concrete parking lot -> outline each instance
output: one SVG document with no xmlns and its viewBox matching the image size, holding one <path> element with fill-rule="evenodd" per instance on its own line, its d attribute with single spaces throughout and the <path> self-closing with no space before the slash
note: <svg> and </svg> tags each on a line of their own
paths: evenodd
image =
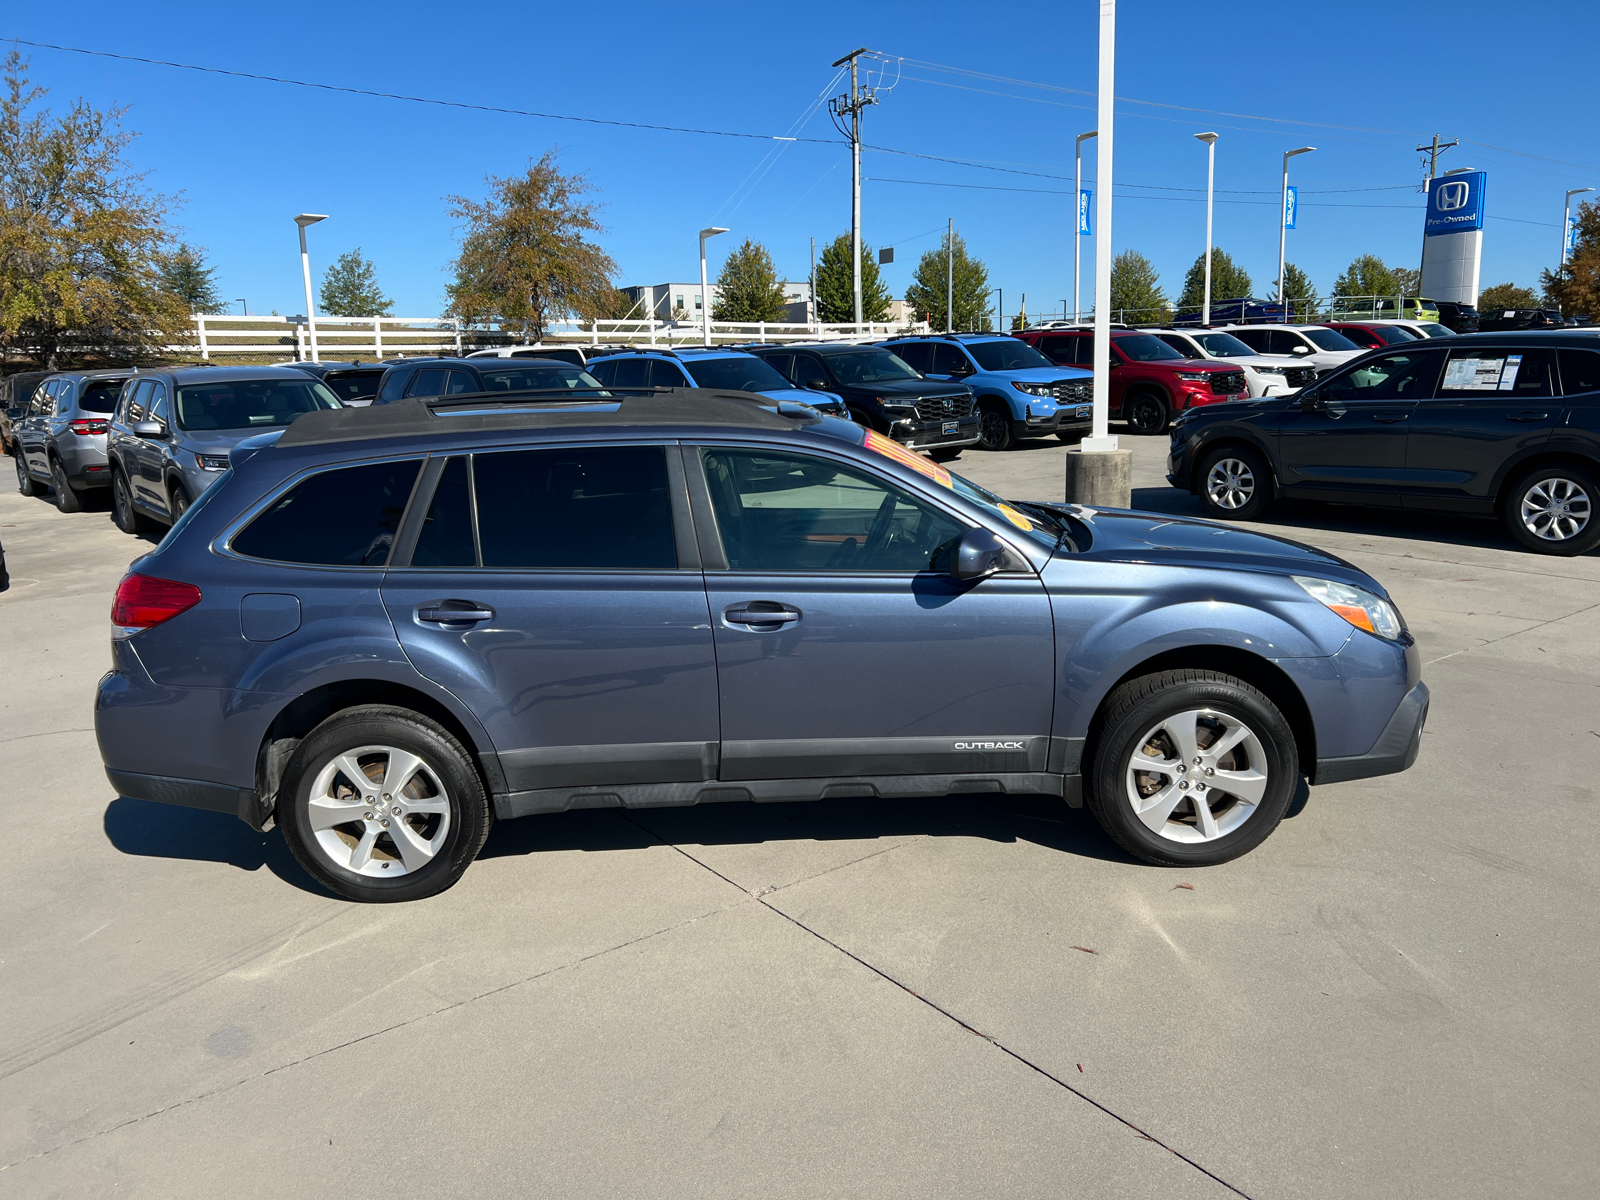
<svg viewBox="0 0 1600 1200">
<path fill-rule="evenodd" d="M 1331 549 L 1384 581 L 1420 639 L 1434 701 L 1419 763 L 1407 774 L 1311 789 L 1259 851 L 1226 866 L 1177 872 L 1135 864 L 1101 835 L 1087 814 L 1033 799 L 959 795 L 936 803 L 839 802 L 573 813 L 500 824 L 463 882 L 435 900 L 370 908 L 327 896 L 296 866 L 276 832 L 260 836 L 231 817 L 116 798 L 104 779 L 92 731 L 92 687 L 107 665 L 109 595 L 140 543 L 117 532 L 103 509 L 69 516 L 10 492 L 0 497 L 0 529 L 14 583 L 0 599 L 0 805 L 7 833 L 0 901 L 0 1196 L 378 1195 L 1543 1197 L 1600 1195 L 1596 946 L 1600 925 L 1600 557 L 1538 558 L 1490 523 L 1289 504 L 1259 528 Z M 1063 446 L 1040 442 L 1003 455 L 968 454 L 954 467 L 1007 496 L 1060 498 Z M 1136 451 L 1136 505 L 1186 515 L 1199 505 L 1163 483 L 1164 438 L 1123 438 Z"/>
</svg>

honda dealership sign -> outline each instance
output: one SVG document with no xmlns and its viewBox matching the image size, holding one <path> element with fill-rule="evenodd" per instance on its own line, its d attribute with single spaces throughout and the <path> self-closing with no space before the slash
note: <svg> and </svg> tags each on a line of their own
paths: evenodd
<svg viewBox="0 0 1600 1200">
<path fill-rule="evenodd" d="M 1435 299 L 1475 305 L 1479 289 L 1486 172 L 1464 172 L 1430 180 L 1425 220 L 1421 286 L 1421 295 Z"/>
</svg>

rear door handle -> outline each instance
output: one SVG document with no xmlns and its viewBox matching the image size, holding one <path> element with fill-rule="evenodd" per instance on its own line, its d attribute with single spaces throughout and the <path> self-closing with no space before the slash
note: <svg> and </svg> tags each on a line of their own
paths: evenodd
<svg viewBox="0 0 1600 1200">
<path fill-rule="evenodd" d="M 775 631 L 800 620 L 802 615 L 799 610 L 772 602 L 758 601 L 732 606 L 724 610 L 723 619 L 727 626 L 745 631 L 762 632 Z"/>
<path fill-rule="evenodd" d="M 1528 410 L 1507 414 L 1505 419 L 1516 422 L 1530 423 L 1545 420 L 1549 416 L 1548 412 L 1543 412 Z"/>
<path fill-rule="evenodd" d="M 490 608 L 463 601 L 442 601 L 435 604 L 419 606 L 416 611 L 417 621 L 446 625 L 475 623 L 494 619 L 495 612 Z"/>
</svg>

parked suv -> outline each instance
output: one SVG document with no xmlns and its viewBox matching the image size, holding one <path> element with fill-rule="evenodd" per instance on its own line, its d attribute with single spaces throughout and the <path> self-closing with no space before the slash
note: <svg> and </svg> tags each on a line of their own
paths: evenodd
<svg viewBox="0 0 1600 1200">
<path fill-rule="evenodd" d="M 1006 502 L 873 431 L 784 402 L 681 389 L 547 411 L 491 400 L 463 419 L 448 399 L 312 415 L 234 449 L 232 468 L 116 588 L 111 670 L 98 684 L 94 721 L 109 780 L 121 795 L 233 813 L 262 830 L 275 820 L 298 861 L 325 887 L 359 901 L 411 900 L 448 888 L 480 851 L 492 820 L 579 808 L 993 792 L 1057 797 L 1088 808 L 1117 843 L 1150 863 L 1191 866 L 1224 862 L 1260 844 L 1301 786 L 1401 771 L 1415 760 L 1428 703 L 1417 648 L 1379 582 L 1334 556 L 1287 541 L 1164 515 Z"/>
<path fill-rule="evenodd" d="M 1250 326 L 1229 326 L 1228 331 L 1262 355 L 1293 360 L 1313 366 L 1320 374 L 1349 362 L 1364 351 L 1340 333 L 1324 325 L 1300 325 Z"/>
<path fill-rule="evenodd" d="M 51 375 L 51 371 L 33 372 L 20 372 L 0 380 L 0 449 L 8 455 L 13 453 L 12 425 L 26 410 L 38 385 Z"/>
<path fill-rule="evenodd" d="M 1151 329 L 1147 330 L 1185 358 L 1223 362 L 1244 370 L 1249 397 L 1290 395 L 1315 379 L 1315 369 L 1263 356 L 1228 332 L 1206 328 L 1178 330 Z"/>
<path fill-rule="evenodd" d="M 630 350 L 591 360 L 587 369 L 605 388 L 630 389 L 655 388 L 696 388 L 744 391 L 779 399 L 808 403 L 831 416 L 848 416 L 842 398 L 825 391 L 800 388 L 762 359 L 747 352 L 716 348 L 670 350 Z"/>
<path fill-rule="evenodd" d="M 132 369 L 59 374 L 48 377 L 36 390 L 25 414 L 12 425 L 16 444 L 15 463 L 20 493 L 35 496 L 45 484 L 53 488 L 56 507 L 67 513 L 81 511 L 83 494 L 101 492 L 112 484 L 106 450 L 110 418 L 124 381 L 133 375 Z"/>
<path fill-rule="evenodd" d="M 1249 396 L 1244 369 L 1225 362 L 1188 358 L 1150 333 L 1128 329 L 1112 329 L 1110 345 L 1110 378 L 1109 415 L 1126 420 L 1134 433 L 1157 434 L 1166 429 L 1172 416 L 1189 408 Z M 1080 328 L 1067 330 L 1027 330 L 1013 336 L 1036 348 L 1057 364 L 1091 368 L 1093 359 L 1093 329 Z"/>
<path fill-rule="evenodd" d="M 1438 321 L 1455 333 L 1470 333 L 1479 331 L 1480 316 L 1476 306 L 1446 301 L 1437 301 L 1436 306 L 1439 313 Z"/>
<path fill-rule="evenodd" d="M 979 441 L 979 418 L 971 389 L 962 383 L 927 380 L 891 350 L 871 345 L 810 343 L 799 345 L 750 347 L 751 351 L 801 388 L 837 394 L 845 403 L 851 420 L 909 446 L 928 451 L 936 460 L 949 461 Z"/>
<path fill-rule="evenodd" d="M 376 396 L 386 368 L 382 363 L 365 364 L 335 362 L 302 361 L 283 364 L 288 367 L 305 372 L 320 380 L 346 407 L 364 407 L 370 405 Z"/>
<path fill-rule="evenodd" d="M 545 359 L 506 361 L 490 358 L 471 360 L 437 357 L 420 357 L 393 361 L 384 372 L 373 405 L 383 405 L 407 397 L 425 398 L 443 395 L 471 394 L 500 391 L 520 391 L 594 389 L 600 385 L 585 370 L 562 359 Z"/>
<path fill-rule="evenodd" d="M 528 344 L 502 346 L 472 351 L 465 356 L 470 359 L 495 358 L 533 359 L 563 361 L 582 368 L 590 359 L 613 352 L 614 347 L 589 347 L 573 345 L 558 345 Z"/>
<path fill-rule="evenodd" d="M 1031 346 L 1007 335 L 953 334 L 895 339 L 882 344 L 928 379 L 964 383 L 974 394 L 980 416 L 980 450 L 1008 450 L 1020 438 L 1059 435 L 1062 440 L 1074 441 L 1092 429 L 1092 371 L 1057 366 Z"/>
<path fill-rule="evenodd" d="M 1399 345 L 1423 339 L 1425 335 L 1394 323 L 1382 322 L 1355 322 L 1329 321 L 1326 327 L 1334 330 L 1361 349 L 1380 349 L 1395 345 Z"/>
<path fill-rule="evenodd" d="M 305 413 L 342 407 L 331 391 L 302 371 L 281 367 L 235 367 L 227 368 L 184 368 L 140 373 L 124 382 L 112 419 L 108 449 L 112 479 L 113 521 L 130 535 L 154 532 L 175 522 L 229 467 L 229 453 L 239 442 L 267 430 L 283 428 Z"/>
<path fill-rule="evenodd" d="M 1284 321 L 1290 313 L 1287 305 L 1272 301 L 1248 297 L 1231 299 L 1213 300 L 1210 306 L 1209 317 L 1212 325 L 1233 324 L 1276 323 Z M 1172 324 L 1179 326 L 1200 325 L 1204 311 L 1201 307 L 1176 313 Z"/>
<path fill-rule="evenodd" d="M 1551 330 L 1565 328 L 1565 320 L 1557 310 L 1526 309 L 1491 309 L 1480 314 L 1480 330 L 1486 332 L 1503 332 L 1525 330 Z"/>
<path fill-rule="evenodd" d="M 1278 496 L 1498 517 L 1524 547 L 1543 553 L 1573 556 L 1600 545 L 1600 351 L 1592 334 L 1462 334 L 1375 351 L 1328 375 L 1289 401 L 1262 401 L 1195 412 L 1174 425 L 1168 465 L 1168 481 L 1198 495 L 1212 516 L 1256 520 Z"/>
</svg>

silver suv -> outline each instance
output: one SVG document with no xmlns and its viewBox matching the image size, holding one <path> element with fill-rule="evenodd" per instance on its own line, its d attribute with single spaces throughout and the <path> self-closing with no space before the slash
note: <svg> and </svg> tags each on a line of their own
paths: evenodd
<svg viewBox="0 0 1600 1200">
<path fill-rule="evenodd" d="M 154 532 L 159 525 L 171 525 L 229 467 L 229 450 L 243 439 L 286 426 L 306 412 L 343 407 L 328 387 L 301 371 L 278 367 L 237 367 L 233 368 L 186 368 L 140 373 L 125 383 L 112 418 L 108 454 L 112 478 L 114 521 L 129 534 Z"/>
<path fill-rule="evenodd" d="M 53 489 L 56 506 L 63 512 L 80 512 L 85 494 L 101 492 L 112 483 L 106 454 L 109 420 L 124 381 L 134 373 L 129 369 L 79 373 L 63 372 L 48 377 L 34 391 L 28 403 L 13 422 L 14 461 L 20 493 L 27 496 L 40 494 L 46 486 Z"/>
</svg>

